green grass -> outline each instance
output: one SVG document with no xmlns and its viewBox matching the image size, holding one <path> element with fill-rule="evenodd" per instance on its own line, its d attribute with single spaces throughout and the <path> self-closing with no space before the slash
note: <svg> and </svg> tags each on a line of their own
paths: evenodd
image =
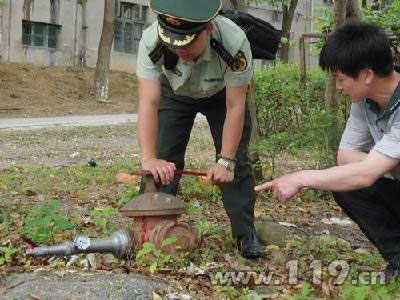
<svg viewBox="0 0 400 300">
<path fill-rule="evenodd" d="M 10 168 L 8 172 L 0 173 L 0 186 L 5 190 L 10 192 L 23 193 L 27 190 L 31 190 L 38 194 L 53 194 L 63 192 L 68 192 L 74 190 L 83 190 L 83 187 L 92 185 L 99 186 L 108 186 L 116 184 L 116 174 L 119 172 L 128 172 L 138 168 L 138 161 L 119 160 L 110 165 L 98 166 L 94 168 L 86 165 L 75 165 L 57 168 L 51 167 L 33 165 L 15 166 Z"/>
<path fill-rule="evenodd" d="M 0 194 L 3 200 L 0 204 L 0 242 L 3 246 L 0 251 L 0 258 L 3 265 L 8 266 L 11 260 L 17 260 L 19 264 L 25 264 L 21 248 L 23 244 L 19 235 L 24 231 L 25 236 L 34 238 L 41 242 L 56 241 L 56 233 L 69 240 L 76 232 L 85 233 L 92 237 L 98 237 L 110 234 L 111 230 L 117 226 L 118 208 L 138 194 L 138 184 L 117 184 L 115 175 L 119 172 L 128 172 L 139 168 L 138 160 L 123 159 L 115 161 L 111 164 L 102 164 L 94 168 L 84 165 L 74 165 L 63 167 L 51 167 L 27 165 L 12 166 L 0 174 Z M 221 226 L 213 217 L 214 212 L 204 211 L 205 207 L 212 207 L 216 214 L 224 214 L 219 190 L 216 186 L 205 184 L 192 176 L 183 176 L 178 196 L 188 204 L 186 217 L 198 231 L 203 240 L 202 245 L 191 253 L 183 253 L 180 259 L 164 262 L 160 265 L 177 270 L 188 266 L 190 262 L 201 268 L 206 268 L 211 261 L 219 263 L 218 271 L 247 270 L 262 272 L 271 267 L 278 274 L 288 274 L 288 260 L 297 260 L 298 283 L 290 286 L 286 281 L 279 286 L 271 286 L 272 291 L 277 294 L 278 299 L 393 299 L 400 294 L 399 283 L 388 286 L 353 284 L 365 267 L 378 271 L 383 269 L 384 262 L 377 251 L 371 251 L 372 256 L 355 253 L 347 242 L 335 236 L 296 236 L 283 248 L 278 250 L 287 258 L 283 262 L 275 263 L 271 260 L 272 250 L 269 250 L 267 260 L 251 261 L 241 258 L 235 250 L 235 242 L 231 235 L 229 225 Z M 260 299 L 245 286 L 226 287 L 212 287 L 216 296 L 239 299 Z M 290 203 L 289 208 L 316 206 L 322 201 L 320 195 L 310 190 L 300 195 L 299 199 Z M 41 215 L 36 212 L 57 199 L 60 203 L 60 209 L 49 215 L 45 228 L 50 227 L 51 231 L 45 231 L 37 220 Z M 339 261 L 345 261 L 349 266 L 349 274 L 337 285 L 333 284 L 341 273 L 332 267 Z M 314 270 L 320 266 L 323 285 L 313 285 Z M 72 230 L 62 230 L 64 224 L 59 216 L 64 216 L 76 227 Z M 82 213 L 92 219 L 90 223 L 82 225 Z M 25 224 L 36 225 L 31 229 L 19 230 Z M 199 164 L 191 162 L 187 165 L 197 170 Z M 227 254 L 232 261 L 228 264 L 225 260 Z M 80 204 L 83 210 L 75 210 Z M 39 200 L 41 194 L 44 201 Z"/>
</svg>

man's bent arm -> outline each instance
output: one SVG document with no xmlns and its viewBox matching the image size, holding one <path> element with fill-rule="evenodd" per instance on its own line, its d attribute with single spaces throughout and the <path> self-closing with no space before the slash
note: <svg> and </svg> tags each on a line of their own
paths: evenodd
<svg viewBox="0 0 400 300">
<path fill-rule="evenodd" d="M 328 191 L 334 191 L 339 192 L 355 190 L 367 187 L 371 185 L 388 171 L 392 169 L 398 164 L 399 160 L 384 155 L 371 149 L 369 154 L 361 161 L 338 166 L 323 170 L 305 170 L 279 177 L 269 182 L 256 186 L 254 190 L 259 191 L 267 189 L 272 189 L 276 198 L 283 201 L 292 197 L 302 188 L 310 188 Z"/>
<path fill-rule="evenodd" d="M 338 165 L 343 165 L 347 164 L 361 161 L 365 159 L 368 154 L 368 153 L 363 152 L 358 150 L 346 149 L 339 149 L 337 157 Z"/>
<path fill-rule="evenodd" d="M 245 105 L 246 99 L 246 95 L 248 84 L 242 86 L 236 87 L 226 87 L 226 116 L 223 129 L 222 144 L 221 154 L 230 158 L 234 158 L 242 135 L 244 119 Z"/>
<path fill-rule="evenodd" d="M 301 179 L 302 187 L 306 187 L 311 188 L 329 191 L 349 191 L 367 187 L 371 185 L 379 178 L 398 164 L 398 160 L 387 156 L 373 150 L 368 154 L 367 154 L 364 160 L 323 170 L 305 170 L 297 173 Z"/>
<path fill-rule="evenodd" d="M 344 149 L 339 149 L 338 154 L 338 165 L 342 165 L 350 163 L 362 161 L 369 154 L 358 150 Z M 390 172 L 393 176 L 400 177 L 400 164 L 398 164 L 390 170 Z"/>
<path fill-rule="evenodd" d="M 142 163 L 147 160 L 152 158 L 156 158 L 156 147 L 157 125 L 157 114 L 160 98 L 160 82 L 146 79 L 138 78 L 138 96 L 139 100 L 138 113 L 138 138 L 141 154 L 141 159 Z"/>
</svg>

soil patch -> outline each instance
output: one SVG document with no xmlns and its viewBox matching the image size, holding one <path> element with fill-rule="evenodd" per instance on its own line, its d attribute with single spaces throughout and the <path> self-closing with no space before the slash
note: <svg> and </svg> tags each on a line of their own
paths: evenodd
<svg viewBox="0 0 400 300">
<path fill-rule="evenodd" d="M 101 103 L 95 100 L 93 86 L 95 68 L 57 67 L 41 67 L 30 64 L 8 63 L 0 63 L 0 118 L 23 117 L 34 117 L 76 115 L 106 114 L 119 113 L 135 113 L 137 98 L 137 79 L 135 74 L 111 70 L 109 77 L 109 92 L 111 103 Z"/>
</svg>

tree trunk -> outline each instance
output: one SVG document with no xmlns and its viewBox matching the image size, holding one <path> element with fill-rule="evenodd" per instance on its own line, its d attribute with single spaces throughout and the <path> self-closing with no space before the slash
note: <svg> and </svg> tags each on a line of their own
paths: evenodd
<svg viewBox="0 0 400 300">
<path fill-rule="evenodd" d="M 300 64 L 299 62 L 300 70 L 300 86 L 304 88 L 306 87 L 306 66 L 305 47 L 305 40 L 304 36 L 301 36 L 299 39 L 299 54 Z"/>
<path fill-rule="evenodd" d="M 330 72 L 328 78 L 326 85 L 325 94 L 325 102 L 327 110 L 333 114 L 337 116 L 338 114 L 338 100 L 335 85 L 335 80 L 332 74 Z M 344 23 L 346 16 L 346 8 L 347 0 L 336 0 L 335 3 L 334 19 L 334 23 L 333 30 L 334 30 L 338 27 Z"/>
<path fill-rule="evenodd" d="M 258 151 L 257 146 L 260 140 L 259 129 L 257 117 L 256 106 L 255 93 L 254 91 L 255 87 L 255 83 L 254 79 L 252 79 L 249 90 L 247 96 L 247 103 L 252 123 L 252 129 L 250 141 L 249 146 L 249 154 L 253 167 L 256 181 L 259 181 L 263 179 L 262 173 L 262 169 L 261 165 Z M 242 12 L 246 12 L 246 8 L 244 0 L 230 0 L 230 3 L 225 3 L 230 7 Z"/>
<path fill-rule="evenodd" d="M 360 20 L 361 14 L 358 4 L 358 0 L 336 0 L 335 4 L 333 31 L 345 23 L 347 17 L 354 20 Z M 326 83 L 325 96 L 325 102 L 327 110 L 332 114 L 333 118 L 333 122 L 332 127 L 336 128 L 336 131 L 339 135 L 339 106 L 337 94 L 336 89 L 336 83 L 332 73 L 328 73 L 328 78 Z M 333 153 L 337 148 L 336 141 L 336 136 L 329 137 L 329 145 Z M 348 9 L 348 15 L 346 15 L 346 9 Z"/>
<path fill-rule="evenodd" d="M 258 149 L 258 145 L 261 139 L 259 132 L 259 128 L 257 116 L 256 103 L 255 91 L 256 83 L 254 79 L 252 79 L 251 82 L 247 97 L 247 101 L 249 112 L 251 118 L 252 126 L 251 136 L 249 146 L 249 156 L 252 163 L 255 177 L 256 181 L 259 181 L 263 179 L 262 166 Z"/>
<path fill-rule="evenodd" d="M 346 17 L 345 22 L 360 22 L 362 19 L 362 12 L 359 6 L 358 0 L 347 0 L 346 9 Z M 350 99 L 346 99 L 347 103 L 346 102 L 345 108 L 344 115 L 346 119 L 349 114 L 351 105 Z"/>
<path fill-rule="evenodd" d="M 233 8 L 237 10 L 242 12 L 246 12 L 247 10 L 245 4 L 246 3 L 242 0 L 230 0 L 231 2 L 232 9 Z"/>
<path fill-rule="evenodd" d="M 114 24 L 115 4 L 115 0 L 105 0 L 104 7 L 103 27 L 99 45 L 98 50 L 98 55 L 96 68 L 94 85 L 95 85 L 96 100 L 102 102 L 110 102 L 108 93 L 109 81 L 108 75 L 109 75 L 110 56 L 114 33 Z"/>
<path fill-rule="evenodd" d="M 290 0 L 290 2 L 289 6 L 286 4 L 282 4 L 283 17 L 282 22 L 282 36 L 286 38 L 287 39 L 287 43 L 282 45 L 281 47 L 280 58 L 281 59 L 283 63 L 288 63 L 289 59 L 290 39 L 291 29 L 294 16 L 294 13 L 298 3 L 298 0 Z"/>
<path fill-rule="evenodd" d="M 361 21 L 361 11 L 358 4 L 358 0 L 336 0 L 335 3 L 334 19 L 334 23 L 333 30 L 341 26 L 346 21 Z M 329 74 L 329 78 L 326 85 L 325 96 L 326 109 L 335 115 L 338 116 L 338 100 L 335 85 L 335 81 L 332 75 L 333 74 Z"/>
<path fill-rule="evenodd" d="M 362 15 L 362 13 L 358 3 L 358 0 L 347 0 L 346 11 L 346 22 L 351 21 L 357 21 L 357 22 L 361 21 Z"/>
</svg>

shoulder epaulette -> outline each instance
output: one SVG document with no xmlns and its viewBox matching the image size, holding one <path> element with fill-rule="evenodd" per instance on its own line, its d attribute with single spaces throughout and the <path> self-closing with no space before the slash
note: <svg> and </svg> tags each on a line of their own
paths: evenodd
<svg viewBox="0 0 400 300">
<path fill-rule="evenodd" d="M 232 56 L 219 41 L 212 37 L 211 42 L 211 46 L 225 62 L 230 68 L 231 70 L 235 72 L 239 72 L 244 71 L 247 67 L 247 60 L 243 52 L 239 50 L 235 57 Z"/>
<path fill-rule="evenodd" d="M 154 64 L 164 55 L 164 51 L 165 45 L 161 42 L 159 41 L 156 47 L 149 53 L 149 57 L 153 63 Z"/>
<path fill-rule="evenodd" d="M 234 63 L 234 59 L 232 55 L 227 51 L 219 41 L 214 38 L 212 38 L 211 41 L 211 45 L 213 48 L 218 54 L 225 62 L 232 70 Z"/>
</svg>

